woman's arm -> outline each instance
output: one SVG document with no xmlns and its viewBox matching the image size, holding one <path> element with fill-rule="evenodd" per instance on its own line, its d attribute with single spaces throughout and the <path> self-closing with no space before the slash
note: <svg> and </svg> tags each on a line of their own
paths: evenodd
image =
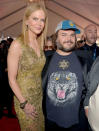
<svg viewBox="0 0 99 131">
<path fill-rule="evenodd" d="M 11 87 L 15 95 L 21 104 L 22 103 L 25 101 L 25 99 L 22 95 L 20 89 L 16 80 L 16 79 L 18 68 L 19 59 L 21 55 L 21 50 L 20 45 L 17 41 L 13 41 L 10 47 L 8 54 L 7 62 L 8 64 L 8 75 L 10 87 Z"/>
<path fill-rule="evenodd" d="M 25 98 L 23 97 L 20 89 L 18 84 L 16 80 L 18 69 L 19 57 L 20 59 L 21 53 L 21 49 L 20 44 L 16 41 L 14 41 L 11 45 L 9 51 L 7 60 L 8 66 L 8 75 L 10 87 L 12 88 L 12 90 L 17 98 L 21 104 L 20 108 L 21 107 L 23 109 L 27 116 L 32 118 L 33 120 L 36 115 L 37 117 L 37 114 L 35 110 L 34 106 L 27 102 Z"/>
</svg>

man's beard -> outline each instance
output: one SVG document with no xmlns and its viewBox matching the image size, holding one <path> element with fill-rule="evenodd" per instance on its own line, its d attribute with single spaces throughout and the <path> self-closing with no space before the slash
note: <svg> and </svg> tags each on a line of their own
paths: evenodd
<svg viewBox="0 0 99 131">
<path fill-rule="evenodd" d="M 93 38 L 88 39 L 90 38 L 87 39 L 88 43 L 90 43 L 92 45 L 96 43 L 96 38 L 93 37 Z"/>
<path fill-rule="evenodd" d="M 68 42 L 72 44 L 73 44 L 73 46 L 69 48 L 64 48 L 59 42 L 55 43 L 57 44 L 57 49 L 58 49 L 64 52 L 70 52 L 74 50 L 75 49 L 75 45 L 74 42 L 70 41 L 66 42 L 63 43 L 68 43 Z"/>
</svg>

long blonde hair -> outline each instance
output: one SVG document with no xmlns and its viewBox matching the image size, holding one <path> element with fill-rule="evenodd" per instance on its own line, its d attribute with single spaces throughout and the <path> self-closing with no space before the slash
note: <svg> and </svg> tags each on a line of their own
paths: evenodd
<svg viewBox="0 0 99 131">
<path fill-rule="evenodd" d="M 41 1 L 37 2 L 33 2 L 29 4 L 28 5 L 25 11 L 23 19 L 22 32 L 21 39 L 22 43 L 27 44 L 28 44 L 29 40 L 28 32 L 27 28 L 26 23 L 25 23 L 27 19 L 28 19 L 31 14 L 37 10 L 38 10 L 42 9 L 44 12 L 46 17 L 45 22 L 45 26 L 43 30 L 39 36 L 38 35 L 37 40 L 43 50 L 43 47 L 46 40 L 47 30 L 48 25 L 48 21 L 47 12 L 45 6 L 44 1 Z"/>
</svg>

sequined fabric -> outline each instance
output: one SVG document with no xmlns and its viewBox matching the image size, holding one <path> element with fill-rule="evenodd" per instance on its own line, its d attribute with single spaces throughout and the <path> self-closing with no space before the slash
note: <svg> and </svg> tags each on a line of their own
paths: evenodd
<svg viewBox="0 0 99 131">
<path fill-rule="evenodd" d="M 18 100 L 17 101 L 16 97 L 14 98 L 15 108 L 19 122 L 21 127 L 21 131 L 44 131 L 44 118 L 42 110 L 42 95 L 41 78 L 41 74 L 43 67 L 45 63 L 45 57 L 42 50 L 40 52 L 41 56 L 39 57 L 38 57 L 33 49 L 26 45 L 21 45 L 22 49 L 22 54 L 19 61 L 19 66 L 17 78 L 17 81 L 22 93 L 22 94 L 25 98 L 30 103 L 35 107 L 38 114 L 38 115 L 33 121 L 31 118 L 27 118 L 23 110 L 21 109 L 20 108 Z"/>
</svg>

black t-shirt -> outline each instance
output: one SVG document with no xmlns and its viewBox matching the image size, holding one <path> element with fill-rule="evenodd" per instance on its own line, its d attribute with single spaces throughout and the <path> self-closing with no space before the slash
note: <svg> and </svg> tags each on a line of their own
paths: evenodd
<svg viewBox="0 0 99 131">
<path fill-rule="evenodd" d="M 67 128 L 79 122 L 79 113 L 80 101 L 82 92 L 83 84 L 83 78 L 82 69 L 79 61 L 75 53 L 74 52 L 67 56 L 61 56 L 56 51 L 52 58 L 48 69 L 48 82 L 46 92 L 46 107 L 47 117 L 48 119 L 65 128 Z"/>
</svg>

